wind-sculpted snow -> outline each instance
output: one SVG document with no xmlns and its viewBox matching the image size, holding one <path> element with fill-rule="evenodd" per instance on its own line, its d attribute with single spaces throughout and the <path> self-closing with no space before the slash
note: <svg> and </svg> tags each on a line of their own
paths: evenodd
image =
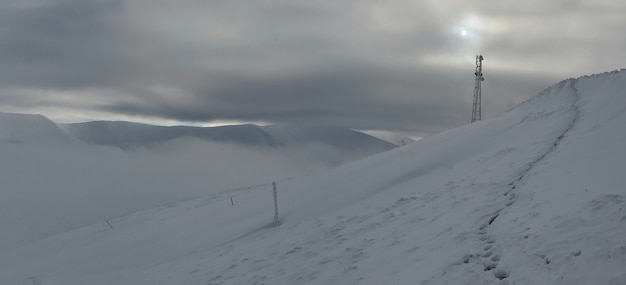
<svg viewBox="0 0 626 285">
<path fill-rule="evenodd" d="M 626 166 L 626 133 L 622 131 L 626 121 L 626 70 L 563 81 L 521 105 L 492 119 L 482 121 L 426 138 L 421 141 L 308 177 L 278 182 L 280 226 L 272 227 L 273 209 L 270 184 L 192 199 L 98 223 L 4 253 L 0 258 L 0 282 L 11 284 L 252 284 L 626 284 L 626 177 L 622 174 Z"/>
</svg>

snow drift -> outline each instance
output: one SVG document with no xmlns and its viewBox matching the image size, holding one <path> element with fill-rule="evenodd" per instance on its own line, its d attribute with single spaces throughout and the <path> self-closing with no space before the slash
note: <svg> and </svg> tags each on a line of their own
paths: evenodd
<svg viewBox="0 0 626 285">
<path fill-rule="evenodd" d="M 515 108 L 496 117 L 425 138 L 421 141 L 308 177 L 279 182 L 280 227 L 272 227 L 273 208 L 270 186 L 265 185 L 215 194 L 180 202 L 95 224 L 20 247 L 0 255 L 0 282 L 8 284 L 186 284 L 611 284 L 626 284 L 626 175 L 625 131 L 626 119 L 626 70 L 562 81 Z"/>
</svg>

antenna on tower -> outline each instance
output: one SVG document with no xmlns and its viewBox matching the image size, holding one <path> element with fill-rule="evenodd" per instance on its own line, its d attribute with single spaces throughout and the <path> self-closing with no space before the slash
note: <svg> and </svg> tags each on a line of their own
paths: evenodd
<svg viewBox="0 0 626 285">
<path fill-rule="evenodd" d="M 482 72 L 482 63 L 483 59 L 484 59 L 482 55 L 477 55 L 476 58 L 475 85 L 473 105 L 471 123 L 481 120 L 481 83 L 484 79 Z"/>
</svg>

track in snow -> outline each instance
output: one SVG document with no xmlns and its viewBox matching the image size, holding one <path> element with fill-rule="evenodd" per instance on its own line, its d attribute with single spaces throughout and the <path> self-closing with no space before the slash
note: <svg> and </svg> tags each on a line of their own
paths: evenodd
<svg viewBox="0 0 626 285">
<path fill-rule="evenodd" d="M 463 257 L 463 263 L 469 263 L 470 260 L 476 259 L 477 263 L 482 265 L 485 272 L 492 272 L 495 278 L 502 280 L 508 277 L 511 272 L 506 269 L 498 268 L 498 264 L 502 256 L 497 251 L 497 241 L 493 236 L 489 234 L 489 226 L 494 223 L 501 213 L 514 204 L 518 196 L 515 191 L 527 175 L 532 170 L 549 155 L 556 150 L 561 142 L 576 125 L 580 117 L 580 110 L 578 104 L 580 97 L 578 90 L 575 85 L 576 81 L 574 78 L 561 82 L 562 85 L 568 84 L 573 91 L 573 102 L 570 109 L 573 113 L 573 117 L 569 123 L 555 139 L 553 143 L 540 155 L 526 165 L 513 181 L 508 184 L 509 189 L 503 194 L 508 198 L 504 206 L 493 213 L 488 220 L 479 227 L 478 232 L 478 237 L 481 242 L 481 248 L 480 253 L 474 254 L 469 254 Z M 544 257 L 547 264 L 551 261 Z"/>
</svg>

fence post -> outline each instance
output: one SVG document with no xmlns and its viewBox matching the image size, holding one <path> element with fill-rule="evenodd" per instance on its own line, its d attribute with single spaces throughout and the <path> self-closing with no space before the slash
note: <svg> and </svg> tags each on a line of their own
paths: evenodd
<svg viewBox="0 0 626 285">
<path fill-rule="evenodd" d="M 278 210 L 277 191 L 276 187 L 276 183 L 275 181 L 271 184 L 273 184 L 273 189 L 274 207 L 274 226 L 278 226 L 279 225 Z"/>
</svg>

